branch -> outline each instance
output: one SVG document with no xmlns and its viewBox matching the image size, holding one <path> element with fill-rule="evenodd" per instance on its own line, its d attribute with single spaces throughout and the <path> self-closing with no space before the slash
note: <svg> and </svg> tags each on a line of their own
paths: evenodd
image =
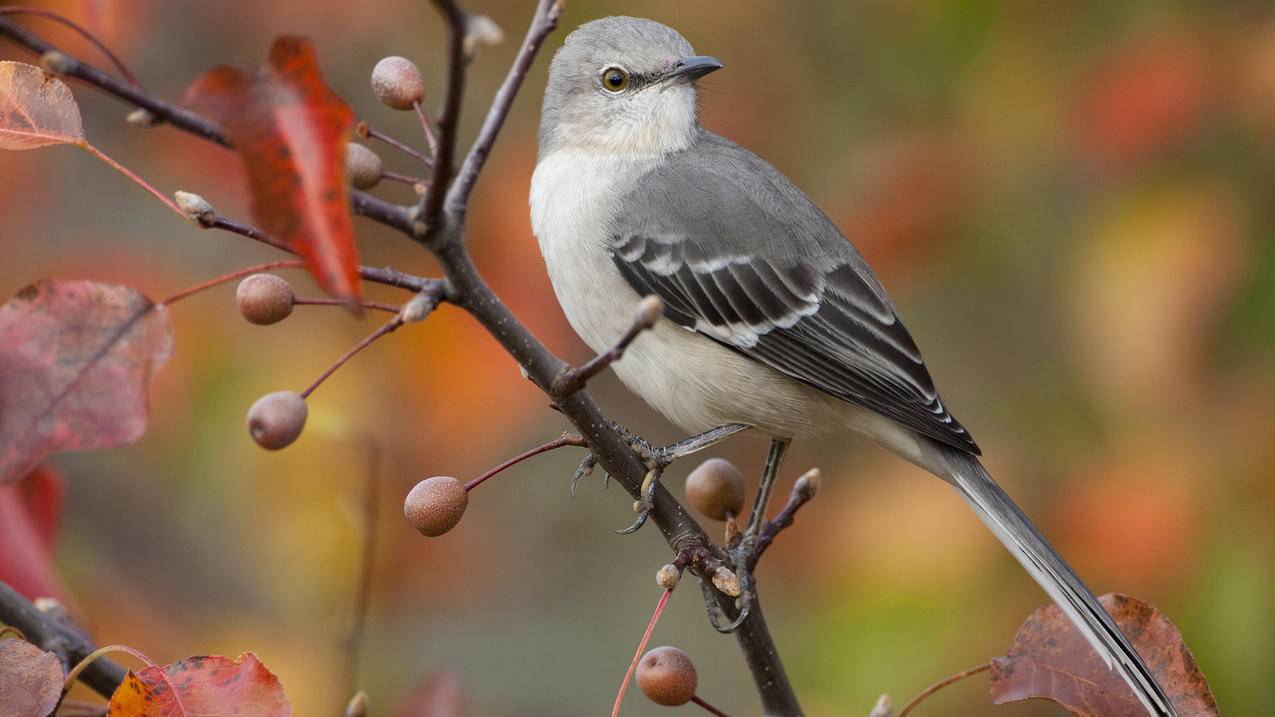
<svg viewBox="0 0 1275 717">
<path fill-rule="evenodd" d="M 452 0 L 433 0 L 436 6 L 449 25 L 449 43 L 448 76 L 444 99 L 438 122 L 438 147 L 435 153 L 433 171 L 429 188 L 416 205 L 415 215 L 422 223 L 426 233 L 438 225 L 447 187 L 454 174 L 454 160 L 460 112 L 466 80 L 464 42 L 468 15 Z M 419 239 L 424 239 L 424 234 L 413 233 Z"/>
<path fill-rule="evenodd" d="M 65 620 L 42 611 L 7 584 L 0 582 L 0 622 L 20 629 L 30 642 L 57 655 L 67 669 L 76 664 L 96 649 L 78 629 Z M 124 678 L 126 672 L 124 668 L 108 659 L 99 658 L 84 669 L 78 679 L 103 696 L 109 698 Z"/>
<path fill-rule="evenodd" d="M 227 148 L 233 148 L 233 144 L 217 124 L 191 111 L 168 102 L 144 90 L 77 59 L 20 27 L 6 17 L 0 14 L 0 37 L 7 37 L 17 44 L 39 55 L 49 52 L 59 52 L 65 59 L 63 75 L 81 80 L 107 94 L 136 107 L 147 110 L 156 120 L 168 123 L 177 128 Z M 407 209 L 351 187 L 352 206 L 356 213 L 409 234 L 412 226 Z"/>
<path fill-rule="evenodd" d="M 563 397 L 581 390 L 589 380 L 621 358 L 628 347 L 642 331 L 652 328 L 663 312 L 663 303 L 657 296 L 649 295 L 640 301 L 631 324 L 622 337 L 607 351 L 599 354 L 579 368 L 569 368 L 555 379 L 550 387 L 550 394 L 556 397 Z"/>
<path fill-rule="evenodd" d="M 469 196 L 512 106 L 514 100 L 544 40 L 553 32 L 564 9 L 564 0 L 539 0 L 538 7 L 514 62 L 496 94 L 482 127 L 446 197 L 446 208 L 449 214 L 459 216 L 463 215 L 467 207 Z"/>
<path fill-rule="evenodd" d="M 751 561 L 754 565 L 780 532 L 793 524 L 797 511 L 817 495 L 822 473 L 816 468 L 805 473 L 795 482 L 785 506 L 775 518 L 767 523 L 759 535 Z"/>
</svg>

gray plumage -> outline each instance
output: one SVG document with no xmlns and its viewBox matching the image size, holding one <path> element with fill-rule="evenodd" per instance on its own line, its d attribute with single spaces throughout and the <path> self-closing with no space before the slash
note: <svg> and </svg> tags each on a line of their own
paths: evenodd
<svg viewBox="0 0 1275 717">
<path fill-rule="evenodd" d="M 984 522 L 1073 621 L 1103 659 L 1125 679 L 1153 716 L 1176 713 L 1136 652 L 1083 583 L 979 464 L 977 444 L 942 402 L 917 347 L 880 284 L 856 249 L 806 196 L 768 163 L 698 125 L 693 79 L 721 65 L 696 55 L 677 32 L 646 19 L 607 18 L 586 24 L 570 35 L 553 59 L 542 111 L 539 158 L 530 195 L 532 222 L 556 293 L 571 325 L 594 351 L 604 351 L 625 331 L 638 298 L 653 293 L 666 303 L 666 316 L 636 339 L 614 368 L 622 382 L 680 427 L 695 434 L 727 423 L 742 423 L 781 439 L 855 430 L 955 486 Z"/>
</svg>

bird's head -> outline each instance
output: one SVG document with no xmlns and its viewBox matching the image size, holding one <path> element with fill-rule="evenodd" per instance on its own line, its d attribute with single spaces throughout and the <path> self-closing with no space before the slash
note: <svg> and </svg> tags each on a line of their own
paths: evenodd
<svg viewBox="0 0 1275 717">
<path fill-rule="evenodd" d="M 654 21 L 628 17 L 607 17 L 585 24 L 569 35 L 552 60 L 542 111 L 540 134 L 541 155 L 560 149 L 579 149 L 593 152 L 632 156 L 658 156 L 683 149 L 691 143 L 697 128 L 695 80 L 723 66 L 716 58 L 695 55 L 691 45 L 675 30 Z"/>
</svg>

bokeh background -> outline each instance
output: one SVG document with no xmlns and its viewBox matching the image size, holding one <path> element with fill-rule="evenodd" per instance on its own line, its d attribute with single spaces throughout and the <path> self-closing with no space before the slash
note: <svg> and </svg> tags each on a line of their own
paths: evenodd
<svg viewBox="0 0 1275 717">
<path fill-rule="evenodd" d="M 564 28 L 610 13 L 649 16 L 671 25 L 728 66 L 702 83 L 703 122 L 766 157 L 806 190 L 870 258 L 907 319 L 949 404 L 980 440 L 990 468 L 1098 592 L 1121 590 L 1161 606 L 1180 626 L 1228 715 L 1262 714 L 1275 699 L 1275 54 L 1275 11 L 1268 2 L 893 0 L 689 3 L 678 0 L 569 0 Z M 237 316 L 230 285 L 175 306 L 178 352 L 154 385 L 152 429 L 136 447 L 56 458 L 69 494 L 55 565 L 61 593 L 101 643 L 126 642 L 164 663 L 192 654 L 255 651 L 282 679 L 299 715 L 338 714 L 352 682 L 370 692 L 374 714 L 459 694 L 470 716 L 605 714 L 658 594 L 652 576 L 670 554 L 653 528 L 625 538 L 610 532 L 631 520 L 629 497 L 591 478 L 573 501 L 566 483 L 580 456 L 573 448 L 535 459 L 478 490 L 462 525 L 441 539 L 422 539 L 400 517 L 402 495 L 425 475 L 474 476 L 507 456 L 554 437 L 567 426 L 478 325 L 450 307 L 374 346 L 316 392 L 308 431 L 289 451 L 264 453 L 247 438 L 243 413 L 262 392 L 300 388 L 375 324 L 314 306 L 273 328 L 249 326 Z M 766 611 L 796 688 L 811 715 L 865 714 L 882 691 L 900 703 L 935 679 L 1003 653 L 1020 621 L 1045 598 L 948 488 L 863 440 L 797 444 L 780 489 L 811 465 L 825 470 L 824 490 L 759 568 Z M 97 29 L 153 90 L 172 97 L 214 63 L 258 64 L 277 34 L 312 36 L 333 86 L 374 125 L 421 145 L 413 117 L 379 106 L 367 85 L 370 68 L 381 55 L 405 54 L 425 70 L 434 106 L 442 88 L 443 28 L 424 0 L 265 2 L 64 1 L 45 4 Z M 84 152 L 59 148 L 0 155 L 0 288 L 6 295 L 39 276 L 88 277 L 135 285 L 157 298 L 215 274 L 275 257 L 245 239 L 193 229 Z M 553 300 L 526 213 L 546 55 L 537 62 L 473 198 L 470 243 L 479 265 L 512 308 L 564 358 L 587 357 Z M 164 190 L 196 190 L 228 216 L 247 216 L 235 156 L 168 129 L 129 129 L 121 105 L 75 85 L 91 140 Z M 697 589 L 677 590 L 653 644 L 677 643 L 698 662 L 702 695 L 734 714 L 756 714 L 755 699 L 735 643 L 708 628 Z M 372 602 L 357 674 L 350 677 L 341 644 L 359 570 L 359 517 L 369 439 L 383 453 Z M 463 129 L 470 138 L 520 39 L 532 2 L 469 1 L 504 27 L 510 40 L 475 61 Z M 397 235 L 360 220 L 363 262 L 433 274 L 432 259 Z M 923 714 L 1061 715 L 1049 704 L 990 707 L 978 678 L 946 691 Z M 611 415 L 656 441 L 678 436 L 607 375 L 591 388 Z M 757 475 L 765 442 L 744 438 L 718 451 Z M 28 22 L 83 55 L 85 45 L 44 22 Z M 625 714 L 664 714 L 635 692 Z M 392 184 L 378 193 L 405 202 L 411 190 Z M 665 478 L 679 494 L 689 461 Z M 31 59 L 2 42 L 0 58 Z M 414 169 L 378 145 L 395 170 Z M 293 271 L 303 295 L 315 288 Z"/>
</svg>

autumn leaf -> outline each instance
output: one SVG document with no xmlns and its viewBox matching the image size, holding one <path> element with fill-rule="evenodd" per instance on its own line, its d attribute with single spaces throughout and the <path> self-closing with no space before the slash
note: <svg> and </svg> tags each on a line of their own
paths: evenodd
<svg viewBox="0 0 1275 717">
<path fill-rule="evenodd" d="M 304 257 L 312 274 L 330 294 L 352 301 L 359 298 L 358 264 L 344 172 L 345 148 L 353 133 L 354 112 L 327 86 L 311 43 L 301 38 L 281 37 L 273 44 L 268 65 L 251 72 L 229 67 L 216 67 L 191 84 L 186 93 L 186 105 L 207 114 L 224 127 L 242 157 L 248 177 L 256 223 Z"/>
<path fill-rule="evenodd" d="M 56 597 L 66 603 L 67 599 L 52 569 L 51 558 L 53 546 L 61 516 L 64 490 L 60 476 L 50 468 L 41 466 L 16 484 L 0 485 L 0 580 L 30 599 L 38 597 Z"/>
<path fill-rule="evenodd" d="M 1080 717 L 1144 717 L 1147 712 L 1119 675 L 1107 667 L 1058 607 L 1050 605 L 1034 611 L 1020 628 L 1006 656 L 993 659 L 990 680 L 990 691 L 995 704 L 1035 698 L 1052 700 Z M 1154 607 L 1135 598 L 1113 593 L 1101 596 L 1100 601 L 1135 647 L 1173 703 L 1180 717 L 1211 717 L 1219 714 L 1212 692 L 1178 630 L 1164 614 Z"/>
<path fill-rule="evenodd" d="M 23 640 L 15 639 L 0 639 L 0 715 L 29 715 L 42 717 L 52 713 L 60 698 L 63 684 L 63 667 L 58 657 Z"/>
<path fill-rule="evenodd" d="M 22 289 L 0 309 L 0 486 L 22 478 L 53 452 L 122 446 L 135 441 L 144 433 L 148 415 L 147 389 L 151 379 L 173 353 L 173 339 L 166 311 L 132 288 L 81 280 L 43 280 Z"/>
<path fill-rule="evenodd" d="M 0 61 L 0 149 L 27 150 L 58 144 L 82 144 L 85 140 L 79 109 L 68 87 L 58 79 L 43 72 L 40 68 L 20 62 Z"/>
<path fill-rule="evenodd" d="M 108 710 L 111 717 L 245 717 L 286 717 L 291 714 L 291 708 L 278 679 L 262 664 L 254 653 L 248 651 L 235 660 L 220 656 L 197 656 L 184 659 L 161 668 L 150 666 L 136 673 L 130 671 L 111 697 Z"/>
</svg>

